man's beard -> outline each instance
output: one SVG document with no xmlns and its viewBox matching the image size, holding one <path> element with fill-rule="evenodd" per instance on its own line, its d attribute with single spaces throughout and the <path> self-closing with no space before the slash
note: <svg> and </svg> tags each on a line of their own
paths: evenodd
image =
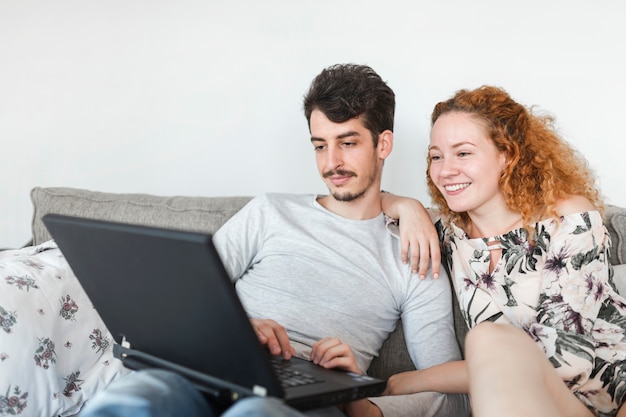
<svg viewBox="0 0 626 417">
<path fill-rule="evenodd" d="M 357 193 L 347 193 L 341 194 L 337 192 L 332 193 L 332 195 L 336 201 L 349 202 L 356 200 L 364 195 L 367 190 L 368 189 L 365 189 Z"/>
<path fill-rule="evenodd" d="M 379 176 L 380 167 L 376 167 L 370 174 L 368 178 L 368 182 L 365 187 L 361 190 L 357 192 L 353 193 L 348 192 L 342 193 L 340 191 L 330 192 L 335 200 L 343 202 L 351 202 L 363 197 L 376 181 Z M 354 173 L 340 170 L 325 173 L 324 177 L 330 176 L 336 174 L 344 175 L 349 174 L 356 178 L 358 176 Z"/>
</svg>

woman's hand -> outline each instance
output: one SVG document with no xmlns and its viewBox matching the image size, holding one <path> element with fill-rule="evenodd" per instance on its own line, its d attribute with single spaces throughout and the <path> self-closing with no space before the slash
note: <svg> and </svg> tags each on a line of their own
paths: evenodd
<svg viewBox="0 0 626 417">
<path fill-rule="evenodd" d="M 420 279 L 425 279 L 428 272 L 429 262 L 432 263 L 431 269 L 433 278 L 438 278 L 440 274 L 441 259 L 440 252 L 440 245 L 437 233 L 429 213 L 419 201 L 408 197 L 402 197 L 389 193 L 381 193 L 383 211 L 390 217 L 399 219 L 402 261 L 406 263 L 410 261 L 412 272 L 419 274 Z"/>
</svg>

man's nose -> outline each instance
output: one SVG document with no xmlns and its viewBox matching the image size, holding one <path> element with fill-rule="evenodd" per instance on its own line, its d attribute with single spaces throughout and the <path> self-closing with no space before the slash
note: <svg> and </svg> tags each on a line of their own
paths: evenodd
<svg viewBox="0 0 626 417">
<path fill-rule="evenodd" d="M 341 151 L 338 149 L 333 147 L 329 147 L 326 153 L 326 170 L 333 170 L 338 168 L 343 165 Z"/>
</svg>

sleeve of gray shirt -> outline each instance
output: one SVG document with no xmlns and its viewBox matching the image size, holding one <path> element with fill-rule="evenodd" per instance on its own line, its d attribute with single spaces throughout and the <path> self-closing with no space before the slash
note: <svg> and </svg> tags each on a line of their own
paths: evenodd
<svg viewBox="0 0 626 417">
<path fill-rule="evenodd" d="M 262 207 L 264 199 L 255 197 L 229 219 L 221 228 L 217 230 L 213 237 L 213 242 L 220 256 L 225 268 L 234 281 L 240 278 L 253 262 L 263 242 L 263 231 L 266 229 L 265 224 L 265 217 L 266 213 Z"/>
<path fill-rule="evenodd" d="M 402 314 L 403 329 L 409 353 L 417 369 L 422 369 L 442 363 L 461 359 L 461 355 L 454 331 L 452 309 L 452 296 L 449 279 L 443 270 L 441 276 L 436 280 L 429 276 L 424 280 L 416 279 L 403 305 Z M 442 394 L 435 392 L 426 392 L 409 395 L 378 397 L 369 399 L 379 407 L 385 417 L 414 416 L 418 414 L 422 417 L 464 417 L 470 415 L 469 398 L 465 395 Z"/>
</svg>

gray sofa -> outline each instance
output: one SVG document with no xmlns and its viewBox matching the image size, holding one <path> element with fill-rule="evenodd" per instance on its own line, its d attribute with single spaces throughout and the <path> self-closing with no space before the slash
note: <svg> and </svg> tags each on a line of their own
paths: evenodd
<svg viewBox="0 0 626 417">
<path fill-rule="evenodd" d="M 99 219 L 212 233 L 249 201 L 251 197 L 243 196 L 225 197 L 159 196 L 143 194 L 123 194 L 100 192 L 70 188 L 35 188 L 30 192 L 33 205 L 32 236 L 34 246 L 50 239 L 50 235 L 41 221 L 42 216 L 51 212 Z M 626 208 L 608 206 L 605 215 L 606 224 L 613 242 L 611 261 L 615 268 L 615 281 L 619 289 L 625 288 L 621 293 L 626 293 Z M 379 357 L 374 360 L 368 372 L 383 379 L 394 373 L 415 369 L 406 350 L 401 326 L 398 326 L 385 343 Z M 455 323 L 457 330 L 457 337 L 461 345 L 466 332 L 466 327 L 458 312 L 455 310 Z"/>
</svg>

